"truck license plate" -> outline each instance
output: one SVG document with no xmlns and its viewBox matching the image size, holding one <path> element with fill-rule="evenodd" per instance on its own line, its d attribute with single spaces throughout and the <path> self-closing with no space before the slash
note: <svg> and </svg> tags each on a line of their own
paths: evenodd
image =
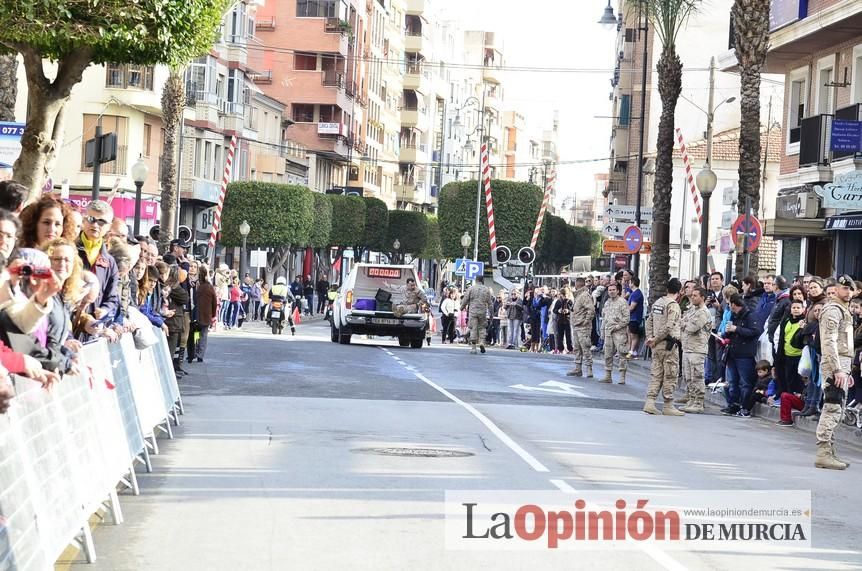
<svg viewBox="0 0 862 571">
<path fill-rule="evenodd" d="M 400 320 L 395 319 L 377 318 L 373 318 L 371 323 L 382 325 L 398 325 Z"/>
</svg>

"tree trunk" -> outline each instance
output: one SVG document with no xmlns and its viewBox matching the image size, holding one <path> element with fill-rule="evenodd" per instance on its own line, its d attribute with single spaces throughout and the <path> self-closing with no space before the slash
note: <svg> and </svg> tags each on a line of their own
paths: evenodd
<svg viewBox="0 0 862 571">
<path fill-rule="evenodd" d="M 666 294 L 667 282 L 670 277 L 669 272 L 670 256 L 669 231 L 673 178 L 674 118 L 676 105 L 681 92 L 682 70 L 682 63 L 673 45 L 664 47 L 657 65 L 658 87 L 662 105 L 662 110 L 659 122 L 656 149 L 656 167 L 653 205 L 652 250 L 650 257 L 649 278 L 649 296 L 652 301 Z"/>
<path fill-rule="evenodd" d="M 23 57 L 28 86 L 28 105 L 29 113 L 25 130 L 21 139 L 21 152 L 13 167 L 14 178 L 28 189 L 28 203 L 37 200 L 40 195 L 47 173 L 47 166 L 53 164 L 57 147 L 55 142 L 62 139 L 64 114 L 61 112 L 71 93 L 72 88 L 81 81 L 83 71 L 89 66 L 92 51 L 86 49 L 78 50 L 57 62 L 57 72 L 54 80 L 50 81 L 45 77 L 41 55 L 28 46 L 9 43 L 7 47 L 18 50 Z"/>
<path fill-rule="evenodd" d="M 174 226 L 179 206 L 179 193 L 177 175 L 177 138 L 181 125 L 185 103 L 185 92 L 183 74 L 178 70 L 172 69 L 164 87 L 161 100 L 163 117 L 164 139 L 163 156 L 161 162 L 161 182 L 162 186 L 161 199 L 161 216 L 159 232 L 159 250 L 168 251 L 170 242 L 174 239 Z"/>
<path fill-rule="evenodd" d="M 761 71 L 764 64 L 768 47 L 770 0 L 735 0 L 731 13 L 734 25 L 734 45 L 736 56 L 740 66 L 740 95 L 741 126 L 739 144 L 739 186 L 738 209 L 740 215 L 745 213 L 745 198 L 750 197 L 753 216 L 758 212 L 761 196 L 761 143 L 760 98 Z M 756 274 L 758 267 L 758 255 L 754 251 L 749 258 L 750 272 Z M 743 255 L 738 255 L 736 262 L 736 273 L 741 276 L 743 268 Z"/>
<path fill-rule="evenodd" d="M 0 55 L 0 121 L 7 121 L 11 122 L 15 121 L 15 106 L 17 95 L 17 54 L 10 54 L 8 55 Z"/>
<path fill-rule="evenodd" d="M 274 283 L 276 273 L 285 263 L 289 257 L 291 252 L 290 244 L 275 249 L 275 251 L 268 256 L 268 264 L 265 270 L 266 279 L 267 279 L 269 283 Z"/>
</svg>

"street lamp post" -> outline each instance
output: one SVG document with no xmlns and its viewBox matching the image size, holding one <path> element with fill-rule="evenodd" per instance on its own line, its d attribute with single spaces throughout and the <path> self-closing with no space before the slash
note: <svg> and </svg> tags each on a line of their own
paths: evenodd
<svg viewBox="0 0 862 571">
<path fill-rule="evenodd" d="M 401 263 L 400 256 L 400 251 L 401 245 L 400 240 L 396 238 L 393 243 L 393 247 L 394 253 L 395 263 Z"/>
<path fill-rule="evenodd" d="M 141 210 L 142 196 L 142 188 L 147 178 L 149 169 L 146 163 L 140 155 L 138 159 L 132 166 L 131 171 L 132 176 L 136 189 L 136 197 L 134 223 L 133 234 L 136 236 L 140 235 Z"/>
<path fill-rule="evenodd" d="M 486 91 L 484 81 L 482 83 L 482 99 L 472 96 L 466 99 L 464 105 L 459 108 L 453 127 L 458 129 L 461 125 L 460 116 L 460 111 L 471 105 L 477 105 L 478 120 L 476 126 L 472 132 L 467 135 L 467 141 L 463 148 L 467 154 L 473 152 L 473 146 L 471 140 L 471 136 L 478 133 L 479 166 L 477 185 L 476 208 L 475 217 L 474 232 L 475 240 L 473 244 L 473 259 L 478 261 L 480 214 L 483 183 L 482 160 L 482 143 L 488 143 L 484 125 L 486 112 L 485 103 L 485 97 Z"/>
<path fill-rule="evenodd" d="M 471 244 L 472 240 L 469 232 L 465 231 L 461 238 L 460 242 L 463 248 L 464 252 L 464 258 L 466 261 L 468 254 L 468 250 Z M 462 290 L 465 284 L 465 273 L 462 276 Z"/>
<path fill-rule="evenodd" d="M 239 227 L 239 231 L 242 237 L 242 244 L 240 264 L 240 279 L 244 281 L 246 270 L 247 244 L 247 238 L 251 229 L 247 221 L 244 220 Z"/>
</svg>

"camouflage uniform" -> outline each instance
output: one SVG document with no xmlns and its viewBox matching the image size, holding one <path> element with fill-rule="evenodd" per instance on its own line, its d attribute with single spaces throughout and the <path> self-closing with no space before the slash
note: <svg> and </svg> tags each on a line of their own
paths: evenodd
<svg viewBox="0 0 862 571">
<path fill-rule="evenodd" d="M 647 339 L 653 338 L 652 353 L 651 378 L 648 386 L 644 411 L 651 414 L 660 414 L 655 407 L 655 401 L 660 391 L 664 399 L 665 404 L 661 414 L 678 416 L 684 414 L 676 409 L 673 405 L 673 395 L 678 379 L 679 366 L 678 351 L 675 345 L 668 347 L 669 341 L 679 340 L 681 319 L 679 304 L 674 300 L 668 297 L 662 297 L 654 302 L 650 310 L 650 314 L 645 326 Z"/>
<path fill-rule="evenodd" d="M 822 355 L 820 369 L 824 390 L 824 403 L 816 431 L 816 436 L 818 449 L 815 465 L 824 468 L 843 469 L 850 465 L 836 458 L 832 434 L 841 421 L 846 403 L 846 395 L 845 390 L 834 385 L 833 381 L 836 373 L 842 372 L 850 377 L 854 345 L 853 328 L 853 319 L 846 302 L 835 299 L 825 305 L 821 312 L 819 323 L 820 342 Z"/>
<path fill-rule="evenodd" d="M 683 378 L 686 384 L 686 404 L 682 410 L 686 412 L 702 412 L 704 408 L 704 395 L 705 391 L 704 372 L 704 365 L 708 352 L 708 344 L 709 336 L 713 323 L 712 317 L 708 309 L 704 305 L 700 307 L 690 306 L 682 316 L 681 323 L 681 333 Z"/>
<path fill-rule="evenodd" d="M 574 368 L 571 372 L 573 376 L 583 375 L 582 362 L 585 367 L 587 378 L 592 377 L 592 364 L 591 341 L 592 322 L 595 315 L 595 305 L 588 289 L 584 287 L 575 291 L 571 321 L 573 337 L 574 361 Z"/>
<path fill-rule="evenodd" d="M 469 338 L 472 345 L 471 352 L 475 352 L 477 342 L 481 347 L 484 353 L 484 341 L 489 311 L 493 307 L 494 297 L 490 289 L 483 284 L 477 283 L 468 289 L 461 301 L 461 310 L 467 309 L 468 315 Z"/>
<path fill-rule="evenodd" d="M 603 308 L 602 315 L 602 336 L 604 342 L 605 375 L 603 382 L 612 382 L 613 359 L 615 354 L 619 356 L 619 367 L 620 375 L 619 384 L 625 384 L 627 365 L 628 342 L 627 329 L 630 319 L 630 314 L 628 304 L 624 298 L 620 296 L 614 299 L 608 298 Z"/>
<path fill-rule="evenodd" d="M 412 290 L 406 287 L 403 289 L 404 301 L 396 306 L 393 312 L 398 316 L 406 314 L 414 314 L 422 312 L 422 306 L 428 303 L 424 291 L 417 287 Z"/>
</svg>

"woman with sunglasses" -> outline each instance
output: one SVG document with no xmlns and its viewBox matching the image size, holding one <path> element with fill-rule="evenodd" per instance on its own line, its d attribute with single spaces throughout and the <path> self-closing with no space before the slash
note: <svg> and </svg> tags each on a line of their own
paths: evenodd
<svg viewBox="0 0 862 571">
<path fill-rule="evenodd" d="M 62 282 L 62 289 L 54 297 L 52 309 L 48 316 L 47 349 L 59 359 L 61 372 L 76 375 L 79 371 L 77 354 L 81 349 L 81 343 L 72 337 L 72 309 L 80 298 L 80 293 L 82 265 L 77 254 L 77 249 L 72 242 L 63 238 L 57 238 L 43 244 L 50 261 L 50 265 L 54 275 Z"/>
<path fill-rule="evenodd" d="M 94 200 L 88 204 L 87 210 L 83 220 L 83 229 L 78 239 L 77 246 L 84 270 L 92 272 L 97 276 L 100 286 L 94 305 L 93 315 L 98 320 L 103 320 L 115 315 L 120 304 L 118 290 L 119 274 L 116 262 L 108 253 L 105 237 L 113 219 L 113 212 L 109 204 L 101 200 Z"/>
</svg>

